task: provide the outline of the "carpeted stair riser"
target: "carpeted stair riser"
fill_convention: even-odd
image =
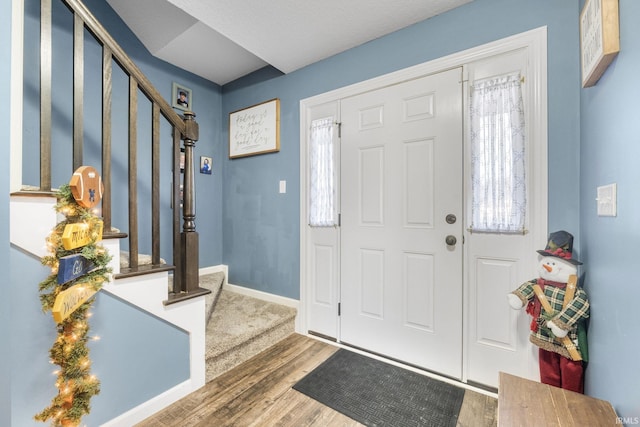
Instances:
[[[206,382],[214,378],[254,356],[294,332],[296,310],[294,309],[236,293],[223,289],[221,292],[206,329]]]
[[[265,350],[293,333],[295,329],[294,324],[294,318],[291,318],[260,335],[253,338],[223,353],[222,353],[206,359],[206,381],[208,382],[242,363]]]

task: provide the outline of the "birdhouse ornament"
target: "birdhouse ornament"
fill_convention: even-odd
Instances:
[[[573,236],[565,231],[558,231],[550,234],[545,250],[538,250],[540,257],[538,265],[539,278],[525,282],[507,296],[512,309],[520,309],[526,306],[526,312],[532,316],[530,342],[539,347],[539,362],[541,382],[583,394],[584,374],[584,362],[588,360],[585,322],[589,315],[589,303],[586,292],[577,284],[577,266],[583,264],[573,258]]]

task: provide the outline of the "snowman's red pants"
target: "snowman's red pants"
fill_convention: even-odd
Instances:
[[[584,375],[583,362],[571,360],[557,353],[539,349],[539,362],[541,382],[547,384],[580,393],[583,393],[584,379]]]

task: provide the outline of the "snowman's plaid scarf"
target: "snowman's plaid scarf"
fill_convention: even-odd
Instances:
[[[578,348],[577,327],[579,323],[586,320],[589,316],[589,304],[586,292],[581,288],[577,288],[574,297],[563,310],[563,304],[566,284],[535,279],[524,283],[512,293],[519,297],[527,307],[527,311],[532,317],[530,342],[545,350],[555,352],[570,359],[570,355],[564,346],[558,341],[553,333],[546,325],[547,320],[552,320],[559,328],[569,331],[568,335]],[[534,284],[539,284],[553,309],[553,313],[546,313],[541,308],[533,289]]]

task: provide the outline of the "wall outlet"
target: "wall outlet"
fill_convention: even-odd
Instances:
[[[283,180],[279,181],[279,193],[283,194],[286,193],[286,180]]]
[[[597,187],[597,216],[608,216],[615,217],[617,214],[617,192],[616,183]]]

